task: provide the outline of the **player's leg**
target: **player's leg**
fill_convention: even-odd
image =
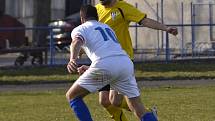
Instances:
[[[154,116],[154,113],[149,111],[149,110],[144,107],[140,99],[140,95],[139,90],[137,86],[136,82],[134,78],[131,78],[129,79],[134,81],[122,81],[118,83],[116,83],[110,86],[116,89],[114,90],[118,90],[121,93],[125,95],[126,95],[127,99],[127,103],[132,112],[134,112],[135,115],[142,121],[157,121],[157,118],[155,114]]]
[[[70,106],[73,110],[77,118],[81,121],[92,121],[92,119],[88,108],[84,102],[82,98],[86,95],[89,94],[89,91],[83,88],[76,83],[74,83],[68,91],[67,90],[66,97],[67,99],[70,104]]]
[[[115,71],[116,76],[118,81],[112,81],[114,82],[110,83],[111,89],[113,89],[124,95],[128,98],[128,101],[127,101],[130,108],[141,121],[157,121],[156,117],[154,116],[152,112],[148,112],[146,108],[143,105],[140,99],[140,93],[134,75],[133,63],[129,60],[125,58],[121,58],[121,61],[125,63],[122,65],[121,63],[119,70]],[[117,64],[115,66],[117,67],[118,64],[116,62],[118,61],[116,60],[113,61]]]
[[[110,99],[109,101],[110,92],[109,94],[110,86],[111,85],[108,85],[99,90],[99,103],[108,111],[112,118],[116,121],[128,121],[122,109],[111,104]],[[121,100],[117,100],[120,102],[121,102]],[[115,102],[116,104],[116,101]]]
[[[130,108],[138,118],[142,121],[158,121],[157,117],[153,112],[149,112],[144,106],[141,101],[140,96],[136,97],[128,98],[128,101],[127,101]]]
[[[107,85],[105,86],[101,89],[99,91],[99,103],[105,108],[107,108],[110,104],[111,106],[111,103],[109,99],[109,97],[110,85]]]
[[[138,88],[137,85],[136,81],[134,77],[130,76],[131,77],[127,77],[122,80],[112,84],[111,87],[118,91],[124,95],[126,95],[127,99],[127,103],[132,112],[142,121],[157,121],[157,117],[155,116],[153,112],[151,112],[144,107],[140,99],[140,93]]]
[[[124,99],[124,95],[120,94],[116,91],[114,90],[110,90],[109,99],[112,105],[114,105],[114,106],[122,108],[128,111],[130,111],[129,107],[128,106],[125,97]]]
[[[109,82],[108,78],[109,78],[108,72],[102,69],[96,68],[91,68],[91,67],[83,73],[75,82],[72,86],[67,92],[66,95],[67,99],[69,102],[71,107],[80,121],[92,121],[92,119],[89,111],[86,105],[82,99],[83,97],[91,92],[95,92],[99,89],[100,89]],[[107,78],[102,78],[105,77]],[[104,83],[101,83],[102,82]]]

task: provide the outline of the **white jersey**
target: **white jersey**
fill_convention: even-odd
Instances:
[[[90,20],[77,27],[72,31],[71,35],[72,39],[76,37],[78,37],[82,39],[83,43],[84,43],[83,48],[85,52],[92,62],[94,62],[101,59],[112,56],[122,55],[126,55],[125,51],[122,49],[116,38],[114,31],[107,25],[99,22],[95,20]]]

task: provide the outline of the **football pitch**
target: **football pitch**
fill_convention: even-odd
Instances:
[[[145,106],[150,107],[156,104],[158,111],[159,121],[215,121],[215,86],[197,86],[175,87],[168,86],[164,87],[159,87],[141,88],[141,98],[145,105]],[[59,90],[45,91],[39,91],[35,92],[27,91],[5,92],[0,92],[0,120],[3,121],[77,121],[68,104],[65,97],[65,92],[64,88]],[[108,114],[98,103],[98,95],[96,92],[95,94],[91,94],[84,99],[89,107],[94,121],[112,121]],[[125,111],[129,120],[130,121],[138,121],[131,112]]]
[[[215,81],[214,83],[215,75],[215,66],[214,62],[208,63],[192,63],[184,63],[156,64],[152,63],[140,65],[136,65],[135,69],[135,73],[138,80],[144,80],[145,83],[147,80],[149,85],[140,85],[141,89],[141,98],[147,108],[156,105],[158,109],[158,113],[159,121],[215,121]],[[54,83],[58,86],[65,82],[70,83],[76,79],[77,79],[78,75],[69,75],[64,66],[62,67],[53,67],[49,68],[45,67],[11,68],[0,69],[0,121],[77,121],[69,106],[69,105],[65,97],[65,93],[67,89],[64,85],[62,88],[52,89],[48,91],[47,87],[52,88],[49,83]],[[108,114],[98,102],[98,93],[95,94],[91,94],[85,98],[85,100],[91,112],[94,121],[113,121]],[[130,112],[125,111],[127,118],[131,121],[138,121],[136,117]],[[152,83],[156,85],[159,83],[168,82],[169,79],[174,85],[157,86],[153,87],[150,86]],[[185,83],[179,79],[191,80],[196,83]],[[45,81],[46,84],[39,85],[39,88],[32,84],[38,84]],[[5,88],[5,86],[13,86],[9,89]],[[154,80],[164,80],[159,82]],[[179,81],[182,85],[178,85]],[[24,87],[30,85],[32,87]]]

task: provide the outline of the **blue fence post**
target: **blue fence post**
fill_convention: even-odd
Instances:
[[[169,35],[167,31],[166,33],[166,62],[169,62],[170,60],[170,55],[169,42]]]
[[[161,22],[163,25],[164,21],[164,10],[163,9],[164,5],[164,1],[162,0],[161,1]],[[162,30],[161,39],[161,46],[163,50],[164,44],[164,34]]]
[[[184,23],[184,4],[185,3],[181,2],[181,16],[182,16],[181,20],[182,24],[181,31],[181,56],[183,59],[184,55],[184,25],[183,27]]]
[[[209,17],[210,30],[210,41],[213,41],[213,28],[212,24],[213,22],[213,8],[211,2],[209,5],[209,15],[210,19]]]
[[[135,47],[136,51],[138,48],[137,44],[138,46],[138,38],[137,40],[138,32],[137,23],[135,23]],[[135,7],[138,8],[138,4],[136,3],[135,2]]]
[[[194,27],[195,21],[195,3],[194,5],[191,1],[191,27],[192,41],[192,58],[194,56],[195,42],[195,25]]]
[[[50,65],[53,66],[54,62],[54,44],[53,40],[54,42],[53,35],[53,29],[51,26],[49,29],[50,34],[50,38],[49,42],[50,40],[49,44],[50,43],[49,47],[50,53]]]
[[[157,30],[157,56],[161,55],[160,54],[160,39],[159,30]],[[156,5],[157,15],[157,21],[159,21],[159,6],[158,1]]]

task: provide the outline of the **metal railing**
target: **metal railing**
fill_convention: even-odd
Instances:
[[[188,56],[192,58],[196,57],[197,55],[200,59],[200,56],[204,55],[208,55],[208,58],[214,56],[213,51],[213,47],[208,53],[204,53],[205,51],[203,52],[202,46],[207,45],[212,43],[205,42],[197,43],[196,32],[195,34],[196,27],[209,27],[209,30],[210,42],[212,42],[212,40],[214,35],[213,29],[215,25],[213,22],[213,7],[215,4],[198,4],[190,3],[191,10],[190,8],[191,15],[191,19],[190,24],[185,24],[184,21],[184,5],[185,4],[181,3],[181,24],[170,24],[166,26],[172,26],[177,27],[182,29],[179,33],[181,37],[182,38],[177,37],[173,39],[177,39],[174,41],[180,41],[181,44],[176,48],[171,45],[171,38],[168,33],[163,34],[161,35],[166,35],[160,38],[159,33],[158,31],[157,36],[158,42],[153,44],[157,44],[156,48],[152,48],[150,51],[146,49],[142,48],[137,48],[137,44],[139,41],[137,36],[139,36],[138,33],[138,28],[143,27],[136,24],[129,26],[135,28],[134,33],[135,31],[135,37],[134,44],[135,54],[142,54],[142,55],[146,54],[150,54],[157,57],[153,57],[155,59],[168,62],[172,60],[174,60],[180,57],[180,59],[185,59],[184,57]],[[21,27],[1,28],[0,27],[0,32],[3,31],[12,31],[27,30],[44,30],[49,32],[49,37],[50,35],[49,42],[48,50],[49,56],[48,65],[52,66],[56,64],[56,61],[55,56],[57,52],[55,49],[55,47],[53,35],[54,35],[53,31],[54,27],[50,27],[46,26],[47,27],[24,27],[26,28]],[[208,6],[209,8],[209,14],[208,23],[196,23],[196,5],[201,5]],[[191,29],[189,34],[191,39],[186,41],[185,36],[185,31],[186,27]],[[157,14],[159,20],[160,19],[159,14]],[[146,60],[148,59],[142,59],[142,61]],[[162,41],[160,44],[160,40]],[[137,8],[137,3],[136,6]],[[160,58],[158,57],[161,56]],[[158,7],[158,3],[157,6]],[[158,12],[158,8],[157,9]]]
[[[44,26],[39,26],[35,27],[0,27],[0,32],[16,31],[25,30],[25,31],[32,30],[42,30],[49,31],[50,39],[49,38],[49,43],[50,45],[48,46],[49,50],[48,53],[49,51],[49,56],[50,56],[48,64],[52,66],[52,65],[56,64],[54,62],[54,57],[55,53],[54,46],[53,31],[54,27]]]

